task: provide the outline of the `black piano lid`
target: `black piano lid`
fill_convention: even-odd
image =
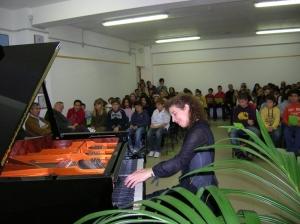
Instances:
[[[15,140],[17,135],[25,120],[30,107],[34,100],[59,50],[60,46],[58,42],[53,42],[51,43],[20,45],[1,47],[0,64],[0,144],[0,159],[1,161],[0,168],[2,168],[9,154],[11,148]]]

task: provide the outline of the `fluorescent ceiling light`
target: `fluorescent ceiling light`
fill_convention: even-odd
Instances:
[[[149,21],[160,20],[168,18],[168,15],[166,14],[158,14],[154,15],[150,15],[148,16],[136,17],[123,19],[110,21],[104,22],[101,24],[104,26],[111,26],[127,24],[134,23],[145,22]]]
[[[291,28],[287,29],[283,29],[271,30],[266,30],[258,31],[255,33],[259,35],[262,34],[272,34],[285,33],[300,32],[300,28]]]
[[[300,0],[281,0],[277,1],[271,1],[259,2],[254,4],[256,8],[257,7],[266,7],[279,6],[292,5],[296,4],[300,4]]]
[[[154,42],[159,43],[165,43],[172,42],[185,41],[198,40],[201,38],[198,36],[193,36],[191,37],[185,37],[177,38],[167,39],[157,40]]]

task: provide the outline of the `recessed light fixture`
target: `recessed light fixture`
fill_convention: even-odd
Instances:
[[[160,20],[168,18],[168,15],[166,14],[155,14],[157,15],[152,15],[146,16],[136,17],[121,19],[117,20],[107,21],[102,23],[103,26],[111,26],[127,24],[134,23],[146,22],[149,21]]]
[[[280,0],[276,1],[270,1],[258,2],[254,4],[256,8],[257,7],[266,7],[281,6],[292,5],[296,4],[300,4],[300,0]]]
[[[291,28],[287,29],[282,29],[272,30],[268,30],[256,31],[256,34],[260,35],[263,34],[274,34],[285,33],[300,32],[300,28]]]
[[[164,39],[154,41],[157,43],[167,43],[172,42],[185,41],[198,40],[201,38],[198,36],[192,36],[190,37],[182,37],[178,38]]]

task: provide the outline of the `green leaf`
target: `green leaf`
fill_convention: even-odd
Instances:
[[[276,200],[275,200],[270,197],[257,193],[243,190],[229,189],[220,189],[221,191],[227,195],[229,194],[233,194],[238,195],[242,197],[248,197],[260,202],[268,205],[278,209],[278,210],[286,213],[299,220],[300,223],[300,213],[293,209]]]
[[[151,199],[157,201],[157,200],[162,201],[166,203],[170,206],[176,209],[180,209],[179,210],[182,216],[182,221],[179,223],[190,223],[201,224],[205,224],[205,222],[201,216],[188,206],[187,205],[176,198],[169,195],[160,195],[162,196],[158,196]]]
[[[260,130],[261,134],[265,141],[268,146],[268,147],[273,148],[275,148],[275,146],[268,132],[267,128],[266,128],[259,112],[257,110],[256,112],[256,116]]]
[[[261,224],[261,222],[257,213],[253,211],[245,210],[241,210],[237,213],[240,214],[244,219],[244,223],[247,224]]]
[[[285,220],[275,217],[268,215],[259,215],[259,219],[264,223],[277,224],[296,224],[296,223]]]
[[[176,222],[180,223],[182,222],[186,222],[187,220],[183,218],[179,214],[167,207],[162,205],[159,203],[154,202],[150,200],[145,200],[140,202],[142,203],[141,204],[146,207],[144,209],[146,210],[150,208],[152,209],[156,212],[158,212],[163,215],[168,217]]]
[[[95,219],[101,220],[104,220],[105,217],[105,221],[109,220],[119,215],[126,214],[131,217],[134,215],[137,216],[143,216],[154,219],[155,220],[161,223],[177,223],[168,218],[163,216],[163,215],[156,214],[148,211],[138,210],[107,210],[105,211],[95,212],[87,215],[76,221],[74,224],[80,224],[89,222]]]
[[[205,166],[207,167],[200,168],[193,171],[183,176],[182,178],[184,178],[188,176],[197,174],[198,173],[209,172],[217,170],[229,173],[233,172],[234,173],[239,173],[243,175],[245,175],[252,178],[265,185],[275,190],[284,196],[285,196],[285,198],[299,206],[300,204],[299,197],[297,198],[292,197],[289,193],[286,192],[282,189],[271,182],[263,178],[248,171],[243,168],[225,168],[219,167]]]
[[[192,193],[184,188],[180,187],[176,187],[178,188],[173,188],[169,190],[172,191],[176,192],[182,196],[189,202],[190,206],[198,212],[198,214],[202,216],[205,221],[206,222],[212,224],[220,224],[219,220],[216,217],[212,212],[208,206],[200,199],[194,196],[196,195]]]
[[[221,211],[222,214],[226,224],[239,224],[239,220],[230,202],[222,192],[218,190],[219,189],[215,186],[209,186],[204,188],[207,190],[208,190],[211,195],[216,202]]]

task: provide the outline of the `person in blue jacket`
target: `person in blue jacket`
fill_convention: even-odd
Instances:
[[[214,162],[214,148],[205,151],[195,152],[194,149],[201,146],[205,146],[214,144],[214,139],[213,134],[208,124],[205,112],[199,102],[194,96],[184,94],[180,94],[166,102],[166,107],[171,115],[174,122],[180,126],[188,129],[185,136],[179,153],[169,160],[161,162],[151,168],[149,168],[138,170],[128,176],[125,181],[125,186],[132,188],[137,184],[146,180],[151,177],[163,178],[164,177],[169,177],[181,171],[183,175],[198,168],[206,166]],[[179,185],[189,190],[194,193],[200,188],[210,185],[217,185],[217,181],[213,172],[209,173],[205,173],[181,179]],[[154,196],[162,192],[162,191],[152,193],[152,196]]]

